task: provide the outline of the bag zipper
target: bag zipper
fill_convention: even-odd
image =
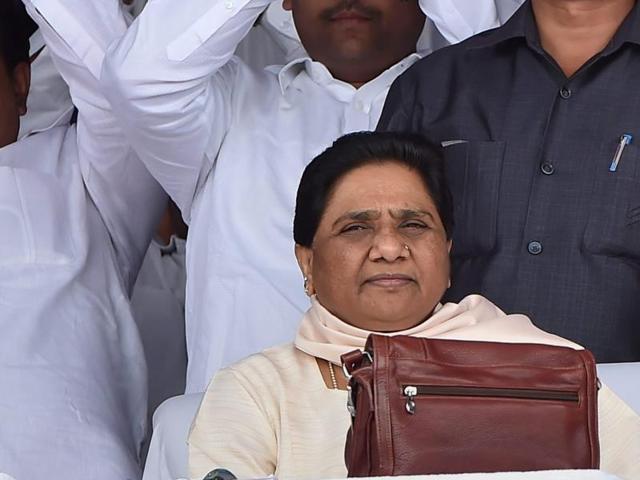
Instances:
[[[509,388],[481,387],[455,386],[406,385],[402,387],[403,394],[406,398],[405,409],[410,414],[414,414],[416,409],[415,397],[424,396],[444,396],[467,397],[504,398],[549,401],[557,401],[579,403],[579,397],[578,392],[570,391],[545,390],[539,389]]]

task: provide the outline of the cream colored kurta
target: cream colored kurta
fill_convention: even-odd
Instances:
[[[214,468],[227,468],[239,478],[258,478],[274,474],[279,478],[343,478],[347,472],[343,458],[345,438],[350,424],[350,418],[346,408],[346,391],[328,389],[321,376],[315,358],[299,350],[292,343],[263,351],[217,373],[205,395],[189,438],[189,462],[191,478],[200,480]]]
[[[347,476],[342,454],[350,419],[346,409],[347,392],[327,389],[321,376],[315,357],[338,364],[342,353],[363,348],[370,332],[346,323],[326,310],[316,298],[312,296],[312,306],[302,319],[294,345],[287,345],[266,350],[219,372],[214,378],[205,395],[190,435],[190,467],[192,476],[198,480],[215,468],[226,468],[241,478],[256,478],[274,474],[280,478],[339,478]],[[456,303],[440,304],[428,319],[413,328],[395,334],[444,339],[546,344],[581,349],[579,345],[538,329],[526,316],[515,314],[507,315],[483,296],[471,295]],[[640,418],[606,387],[599,392],[599,417],[602,469],[629,480],[640,479]]]
[[[343,458],[345,439],[350,420],[346,407],[346,392],[326,388],[314,358],[289,344],[267,350],[220,371],[213,380],[203,400],[189,439],[189,461],[191,478],[200,480],[213,468],[226,468],[240,478],[257,478],[274,474],[279,478],[343,478],[347,473]],[[602,469],[628,480],[640,479],[640,418],[608,388],[603,387],[599,395],[599,414]]]

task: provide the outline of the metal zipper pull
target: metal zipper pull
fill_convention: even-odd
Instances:
[[[407,398],[405,406],[407,413],[414,415],[416,406],[414,399],[418,392],[417,387],[413,386],[404,386],[404,394]]]

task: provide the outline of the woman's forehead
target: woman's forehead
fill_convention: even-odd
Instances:
[[[398,163],[386,162],[366,165],[353,170],[341,178],[337,183],[327,205],[327,213],[331,211],[360,210],[376,210],[381,212],[405,210],[413,210],[432,211],[435,206],[421,176],[416,171]]]

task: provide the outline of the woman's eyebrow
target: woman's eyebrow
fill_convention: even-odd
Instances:
[[[379,210],[361,210],[359,211],[354,211],[348,212],[340,216],[333,224],[334,228],[338,224],[346,220],[359,221],[368,221],[380,218],[381,214]]]
[[[347,220],[354,221],[368,221],[377,219],[381,217],[381,211],[371,209],[369,210],[350,211],[340,216],[333,224],[334,227],[342,222]],[[389,213],[395,220],[404,220],[412,218],[417,218],[428,217],[433,220],[435,220],[433,214],[427,211],[419,209],[390,209]]]
[[[392,209],[394,210],[389,210],[389,214],[395,219],[400,220],[405,220],[410,218],[414,218],[429,217],[434,220],[433,214],[427,211],[422,210],[418,209]]]

